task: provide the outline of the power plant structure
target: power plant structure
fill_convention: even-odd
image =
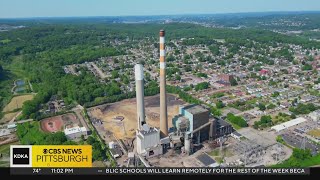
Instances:
[[[143,66],[140,64],[136,64],[135,67],[135,73],[136,87],[136,91],[137,109],[137,113],[138,127],[139,131],[145,123],[145,113],[144,96],[144,81]]]
[[[168,122],[167,107],[166,88],[166,62],[165,58],[166,54],[165,47],[165,31],[161,29],[159,34],[160,36],[160,126],[161,136],[164,137],[168,136]]]
[[[143,66],[139,64],[135,65],[136,96],[137,108],[137,118],[138,124],[136,132],[136,150],[139,157],[149,158],[166,153],[168,149],[180,149],[182,153],[184,153],[188,155],[193,153],[194,147],[201,145],[201,143],[207,140],[212,141],[219,137],[232,132],[227,125],[221,124],[221,120],[211,117],[210,111],[206,108],[200,105],[194,105],[180,106],[179,110],[179,114],[173,117],[172,122],[173,127],[171,128],[169,134],[167,107],[166,84],[165,39],[165,31],[160,29],[160,120],[160,129],[148,126],[148,120],[145,115],[144,90],[144,77]]]
[[[138,154],[148,158],[149,157],[158,156],[156,155],[162,154],[162,147],[160,143],[160,130],[154,127],[151,127],[146,123],[145,118],[144,94],[144,83],[143,66],[140,64],[136,64],[135,67],[135,72],[136,90],[137,112],[138,124],[136,133],[137,143],[137,152]]]

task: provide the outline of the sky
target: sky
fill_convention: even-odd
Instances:
[[[88,16],[125,16],[148,15],[164,15],[187,14],[209,14],[226,13],[249,12],[291,11],[320,11],[320,0],[0,0],[0,18],[18,18],[41,17],[65,17]]]

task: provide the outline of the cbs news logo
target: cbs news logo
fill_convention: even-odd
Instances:
[[[92,146],[88,145],[49,145],[43,146],[45,145],[11,145],[10,148],[10,167],[92,167]]]

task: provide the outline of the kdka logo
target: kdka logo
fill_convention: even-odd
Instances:
[[[31,162],[32,158],[32,146],[18,145],[13,145],[11,146],[10,147],[10,167],[30,167],[32,166]]]

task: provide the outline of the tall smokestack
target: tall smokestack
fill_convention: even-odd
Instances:
[[[140,64],[136,64],[135,67],[135,72],[136,88],[136,92],[137,110],[137,115],[138,125],[138,129],[141,130],[143,124],[145,124],[145,118],[144,93],[144,81],[143,66]]]
[[[161,29],[159,34],[160,36],[160,127],[161,135],[163,136],[167,136],[168,134],[168,129],[167,112],[167,108],[166,89],[166,68],[165,53],[166,55],[165,48],[165,31]]]

